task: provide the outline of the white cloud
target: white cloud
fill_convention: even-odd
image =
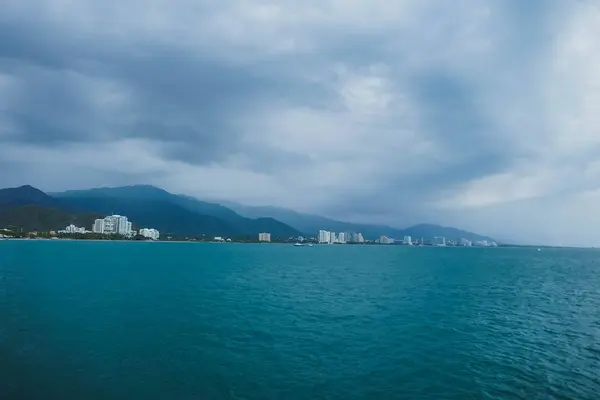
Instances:
[[[600,154],[600,61],[600,8],[590,3],[582,3],[564,18],[564,24],[556,27],[552,41],[553,45],[544,53],[542,62],[537,62],[536,79],[530,82],[514,76],[521,87],[517,93],[514,86],[510,86],[511,93],[500,93],[498,97],[507,100],[496,114],[498,125],[503,127],[502,135],[507,135],[515,153],[520,155],[506,171],[475,179],[459,186],[454,196],[440,200],[442,207],[470,208],[528,199],[542,198],[567,193],[570,197],[573,193],[595,187],[600,181],[600,172],[596,159]]]

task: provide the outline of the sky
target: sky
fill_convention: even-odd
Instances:
[[[600,0],[452,0],[270,0],[3,0],[0,23],[0,188],[29,184],[47,191],[136,184],[150,184],[206,200],[221,199],[252,205],[275,205],[345,220],[379,223],[402,227],[421,222],[450,225],[513,242],[573,245],[600,245]]]

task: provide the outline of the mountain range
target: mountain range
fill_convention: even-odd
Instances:
[[[17,227],[27,230],[53,230],[62,229],[70,223],[90,229],[94,219],[113,213],[125,215],[132,221],[135,227],[150,227],[158,229],[162,235],[190,236],[197,235],[238,237],[245,236],[255,236],[260,232],[270,232],[274,238],[285,238],[302,235],[314,236],[319,228],[339,232],[361,232],[368,239],[374,239],[382,235],[399,239],[408,236],[430,240],[437,235],[452,239],[465,238],[471,240],[494,240],[488,237],[453,228],[427,224],[420,224],[404,229],[381,225],[362,224],[339,221],[315,215],[299,213],[288,209],[268,206],[255,207],[229,202],[205,202],[189,196],[173,194],[154,186],[140,185],[47,193],[27,185],[16,188],[0,189],[0,227]]]
[[[228,207],[241,215],[251,218],[260,215],[267,215],[294,227],[303,232],[316,232],[320,229],[338,232],[360,232],[367,238],[375,239],[383,235],[401,240],[405,235],[414,238],[423,238],[430,241],[435,237],[445,237],[451,239],[458,239],[463,238],[474,241],[495,241],[490,237],[450,227],[422,223],[402,229],[385,225],[367,224],[345,222],[311,214],[301,213],[285,208],[269,206],[248,206],[233,202],[222,201],[221,204]]]

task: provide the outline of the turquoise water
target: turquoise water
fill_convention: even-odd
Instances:
[[[470,399],[594,399],[600,391],[600,250],[480,249],[470,248],[410,248],[386,246],[318,246],[307,248],[279,245],[0,241],[0,385],[10,399]]]

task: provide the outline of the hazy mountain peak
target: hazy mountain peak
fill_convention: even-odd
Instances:
[[[6,204],[10,203],[31,204],[47,204],[51,203],[53,199],[41,190],[29,185],[24,185],[17,187],[0,189],[0,203]]]
[[[163,197],[171,195],[169,192],[155,186],[149,185],[130,185],[128,186],[104,187],[72,190],[68,190],[63,192],[53,193],[52,194],[59,197],[88,196],[115,196],[120,197],[124,196],[131,197],[145,197],[149,199],[154,198],[158,196]]]

